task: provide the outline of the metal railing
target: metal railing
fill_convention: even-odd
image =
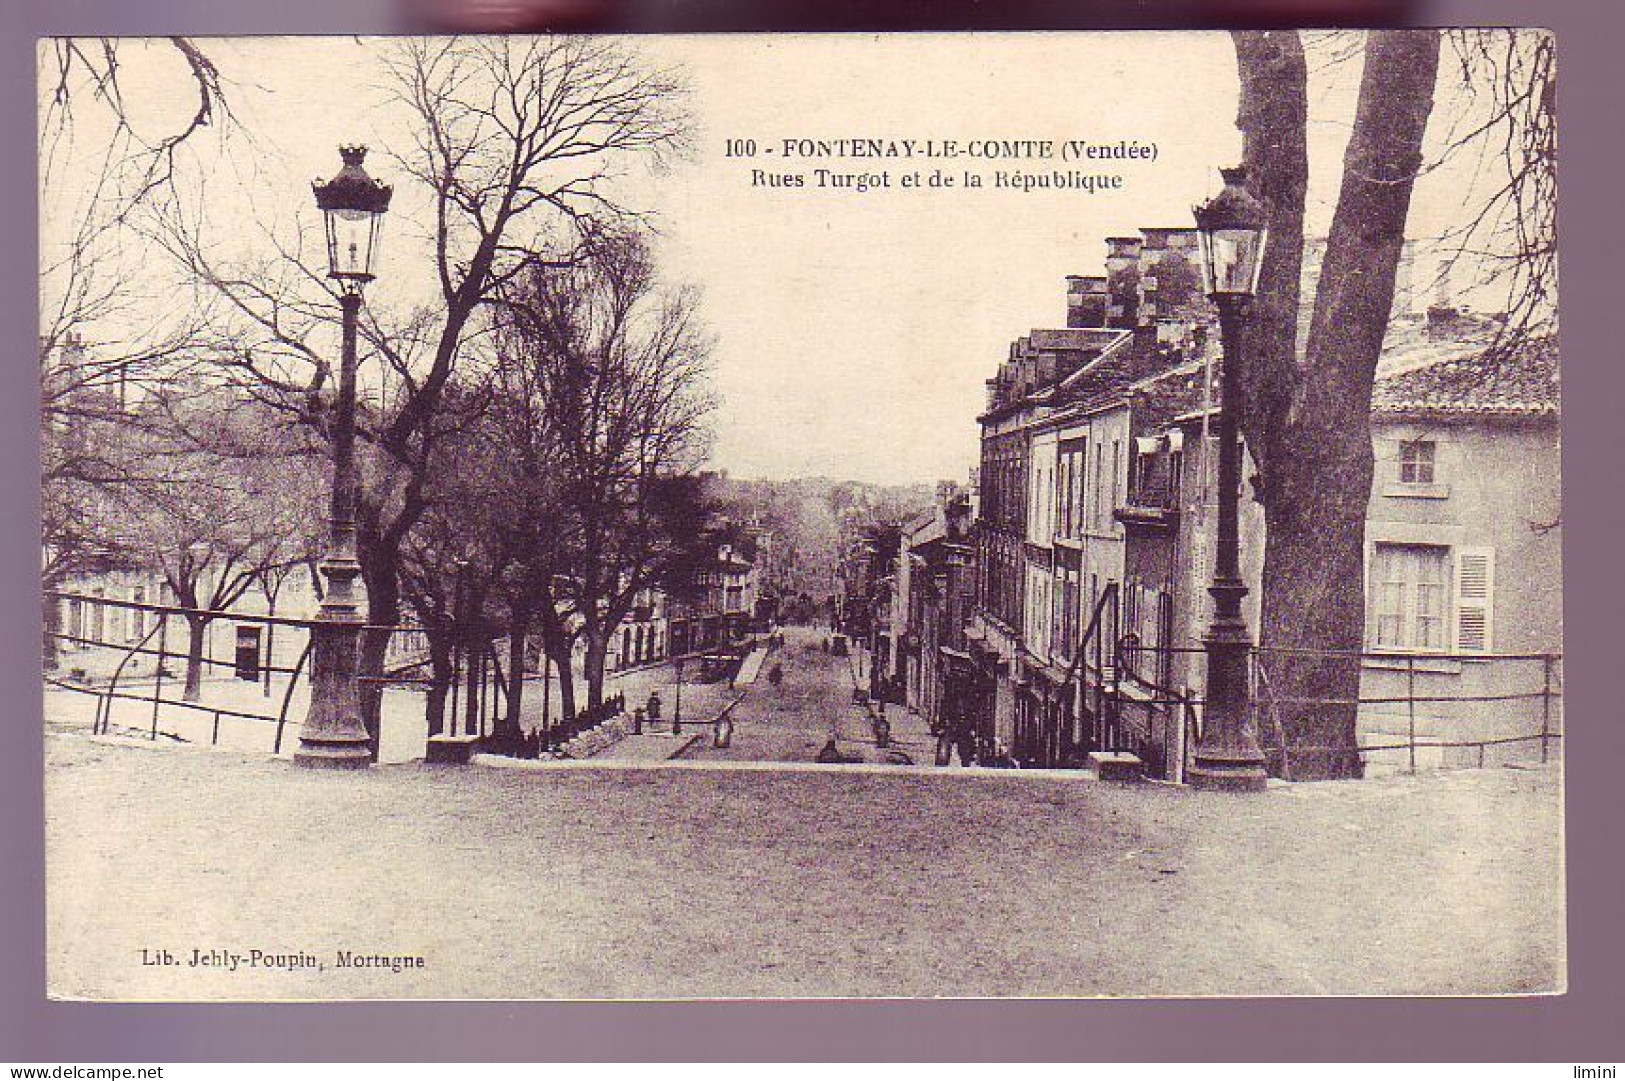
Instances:
[[[102,735],[115,733],[277,754],[290,750],[309,691],[308,667],[313,619],[183,607],[65,590],[46,590],[45,600],[61,609],[78,606],[76,625],[45,632],[57,664],[41,673],[46,689],[89,701],[84,712],[47,699],[47,719]],[[493,738],[492,748],[528,757],[557,748],[628,711],[626,694],[613,690],[597,708],[582,704],[567,712],[559,699],[552,662],[544,660],[538,673],[527,662],[519,680],[527,691],[540,683],[542,695],[529,694],[523,732],[515,739],[493,739],[516,734],[501,724],[510,715],[512,675],[507,669],[508,639],[447,633],[451,643],[437,659],[425,626],[368,624],[361,632],[390,636],[382,664],[356,677],[382,726],[410,721],[414,744],[395,759],[423,756],[422,736]],[[188,640],[193,623],[259,628],[254,657],[234,652],[229,638],[224,658],[209,650],[216,635],[206,633],[194,657]],[[612,679],[649,667],[708,659],[716,650],[705,650],[605,675]],[[385,700],[390,690],[411,692],[411,704]],[[186,669],[195,664],[198,670],[190,680]]]
[[[118,730],[148,738],[221,746],[223,722],[243,722],[256,734],[246,742],[280,755],[288,744],[288,726],[297,691],[308,688],[307,669],[313,620],[129,600],[66,590],[46,590],[44,599],[59,606],[77,605],[82,614],[77,628],[46,630],[56,665],[42,672],[44,686],[93,699],[90,733],[104,736]],[[220,624],[264,628],[265,634],[256,636],[252,656],[236,650],[229,659],[209,652],[209,627]],[[274,628],[304,632],[291,663],[278,660]],[[409,666],[360,678],[379,684],[413,683]],[[139,704],[141,725],[114,722],[118,702]],[[136,626],[136,636],[106,635],[109,622]],[[262,709],[250,708],[248,687],[275,704]],[[414,633],[421,627],[367,626],[365,630]],[[206,731],[197,731],[187,720],[207,717]],[[134,613],[132,618],[108,621],[107,612]],[[222,682],[216,674],[224,668],[240,677]],[[72,723],[71,717],[48,710],[47,718]],[[194,625],[201,642],[196,652],[191,646]],[[284,637],[282,657],[291,652]],[[86,623],[97,633],[84,633]]]
[[[1438,766],[1482,766],[1526,757],[1546,764],[1563,738],[1562,653],[1460,653],[1254,648],[1251,653],[1251,720],[1274,773],[1291,780],[1297,763],[1310,756],[1357,753],[1364,768],[1402,763],[1405,773]],[[1284,694],[1281,667],[1306,660],[1313,662],[1349,661],[1358,663],[1359,691],[1354,694]],[[1356,710],[1356,738],[1353,744],[1319,744],[1289,737],[1294,714],[1345,708]],[[1140,705],[1163,707],[1181,713],[1182,767],[1200,739],[1201,693],[1155,687],[1153,696],[1136,699]],[[1125,654],[1197,655],[1206,652],[1200,647],[1121,647]]]

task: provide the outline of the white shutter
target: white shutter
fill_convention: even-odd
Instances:
[[[1492,548],[1463,547],[1456,550],[1455,574],[1456,650],[1461,653],[1490,652],[1493,648],[1494,553]]]

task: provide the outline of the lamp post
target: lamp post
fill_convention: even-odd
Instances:
[[[365,147],[340,147],[344,167],[331,180],[312,184],[317,203],[324,217],[330,277],[340,284],[342,317],[342,353],[332,434],[333,457],[329,549],[320,569],[327,585],[311,634],[311,700],[294,761],[305,766],[352,768],[367,767],[377,750],[362,721],[357,678],[357,644],[364,622],[356,581],[361,574],[356,552],[354,445],[358,322],[364,284],[371,281],[382,219],[391,200],[392,188],[373,179],[364,170]]]
[[[1218,431],[1218,520],[1215,568],[1209,591],[1216,605],[1204,643],[1207,656],[1206,699],[1202,732],[1188,780],[1196,788],[1242,791],[1263,790],[1267,780],[1265,761],[1249,719],[1249,655],[1251,639],[1241,605],[1247,589],[1240,576],[1238,523],[1241,449],[1238,437],[1236,407],[1240,394],[1241,323],[1256,291],[1266,233],[1266,210],[1246,189],[1244,168],[1223,169],[1224,188],[1214,199],[1193,210],[1203,246],[1205,285],[1219,312],[1224,356]]]
[[[671,729],[673,735],[681,734],[682,716],[682,693],[684,669],[684,659],[680,654],[675,663],[676,686],[675,695],[675,701]]]

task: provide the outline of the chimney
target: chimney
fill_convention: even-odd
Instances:
[[[61,349],[62,356],[61,365],[65,368],[78,369],[85,365],[86,351],[82,337],[75,331],[69,331],[64,337]]]
[[[1427,309],[1427,338],[1432,341],[1445,340],[1455,337],[1461,324],[1460,313],[1458,309],[1452,306],[1441,304],[1434,304]]]
[[[1098,328],[1106,326],[1108,300],[1107,293],[1107,279],[1102,276],[1069,275],[1067,279],[1067,319],[1066,324],[1068,328]]]
[[[1137,324],[1140,284],[1140,270],[1139,259],[1143,240],[1138,237],[1116,237],[1107,239],[1107,254],[1105,262],[1107,273],[1108,293],[1107,326],[1119,329],[1131,329]]]
[[[1412,314],[1414,303],[1414,267],[1415,241],[1407,239],[1403,241],[1397,264],[1391,318],[1401,318]]]
[[[1205,317],[1208,307],[1201,281],[1201,257],[1199,236],[1194,227],[1155,227],[1140,229],[1144,239],[1139,252],[1138,309],[1136,313],[1136,324],[1153,326],[1170,321],[1188,323]],[[1178,337],[1183,331],[1172,331]]]
[[[1053,383],[1056,379],[1058,367],[1056,353],[1046,351],[1038,353],[1035,359],[1035,372],[1034,385],[1035,389],[1046,387]]]
[[[1433,296],[1429,311],[1430,317],[1433,308],[1450,308],[1453,304],[1453,261],[1447,257],[1441,260],[1438,271],[1433,283]]]

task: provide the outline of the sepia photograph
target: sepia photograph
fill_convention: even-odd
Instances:
[[[1563,543],[1557,286],[1556,41],[1545,29],[1463,29],[600,36],[42,38],[37,44],[42,649],[47,993],[56,1001],[157,1002],[1556,995],[1565,992]]]

